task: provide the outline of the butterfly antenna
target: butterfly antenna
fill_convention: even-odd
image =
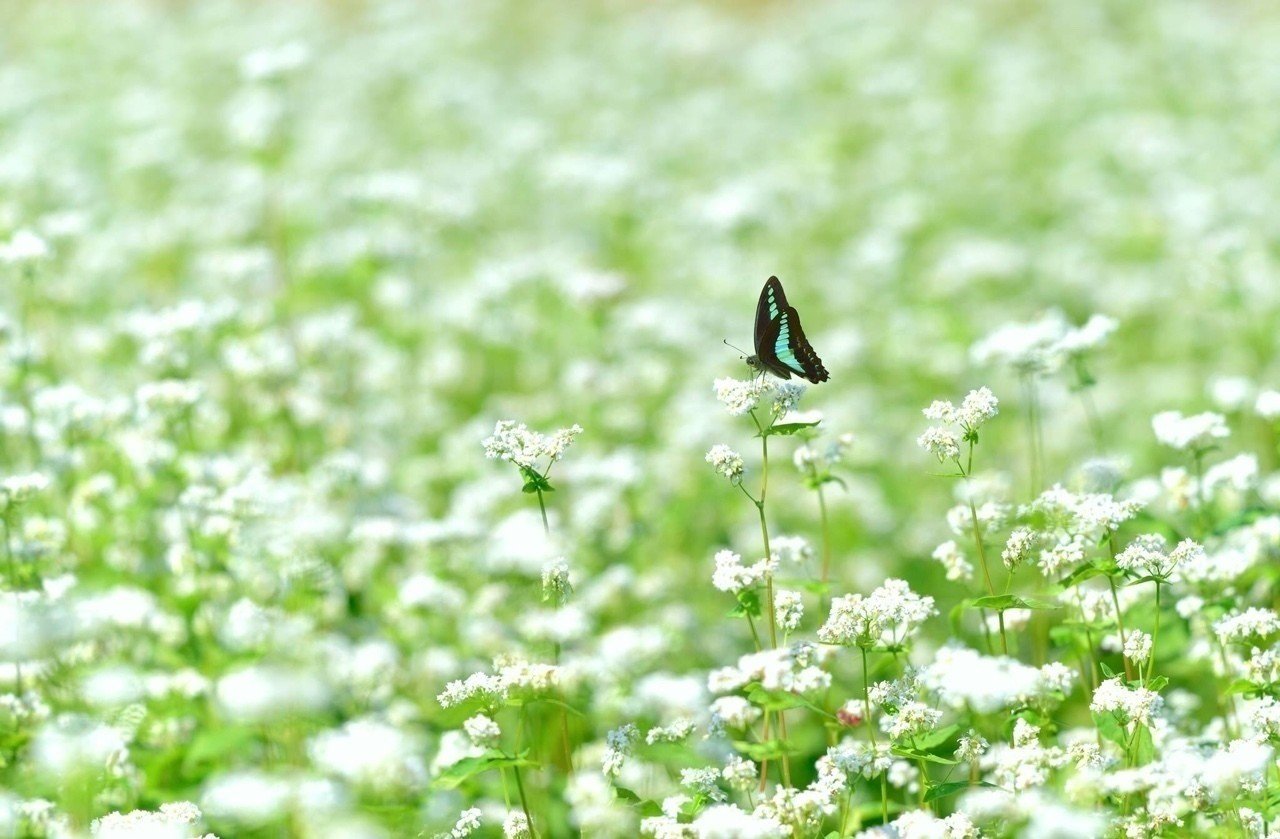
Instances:
[[[732,344],[727,341],[727,339],[723,339],[723,343],[727,346],[737,351],[741,354],[741,357],[745,357],[744,351]]]

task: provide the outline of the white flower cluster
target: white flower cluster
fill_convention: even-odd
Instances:
[[[869,595],[853,594],[836,598],[832,603],[829,617],[818,631],[818,637],[823,643],[869,647],[880,645],[892,646],[903,643],[931,616],[936,614],[933,597],[914,594],[905,580],[889,579]]]
[[[1218,413],[1208,412],[1187,416],[1177,411],[1166,411],[1155,415],[1152,419],[1152,426],[1156,439],[1162,444],[1179,451],[1202,452],[1215,447],[1219,441],[1231,435],[1225,417]]]
[[[963,554],[954,540],[949,540],[936,547],[932,554],[932,558],[940,563],[944,568],[947,580],[951,581],[972,579],[974,567]]]
[[[949,401],[937,400],[922,412],[927,419],[942,424],[927,428],[917,440],[918,445],[942,461],[953,460],[959,458],[962,441],[971,443],[976,441],[978,430],[988,421],[998,414],[999,401],[988,388],[982,387],[967,394],[958,408]]]
[[[1114,714],[1120,723],[1126,725],[1133,723],[1150,725],[1156,712],[1161,708],[1163,701],[1161,695],[1145,688],[1131,688],[1125,685],[1119,677],[1104,680],[1094,692],[1090,706],[1092,712]]]
[[[756,407],[761,397],[773,391],[775,386],[774,380],[767,376],[758,376],[748,380],[741,380],[730,378],[716,378],[713,384],[716,397],[724,406],[730,415],[739,416],[748,413]]]
[[[810,693],[825,689],[831,685],[831,675],[823,666],[826,652],[812,644],[802,643],[776,649],[767,649],[741,656],[735,666],[715,669],[708,675],[708,689],[715,694],[732,693],[753,684],[759,684],[766,690],[791,692],[799,694]],[[721,712],[729,712],[744,720],[749,712],[720,705]]]
[[[1011,323],[1002,326],[973,346],[971,353],[975,361],[982,363],[996,362],[1006,364],[1018,373],[1033,374],[1052,372],[1057,369],[1067,360],[1081,355],[1103,345],[1118,325],[1115,319],[1095,313],[1081,326],[1072,328],[1060,311],[1052,310],[1038,320],[1025,323]]]
[[[744,472],[744,462],[742,456],[726,444],[716,444],[706,454],[705,461],[713,466],[716,472],[733,484],[737,484],[741,482]]]
[[[744,566],[740,555],[728,549],[722,549],[714,556],[715,568],[712,577],[712,583],[717,590],[736,594],[759,586],[776,571],[777,559],[762,559],[749,566]]]
[[[116,812],[95,820],[90,826],[90,835],[96,839],[136,839],[140,837],[156,837],[160,839],[192,839],[198,835],[200,839],[216,839],[212,833],[201,834],[197,827],[203,816],[196,805],[186,801],[163,804],[157,811],[135,810],[124,814]]]
[[[582,427],[576,424],[547,435],[530,430],[526,424],[508,420],[500,420],[495,426],[493,434],[482,442],[486,458],[508,461],[527,469],[536,469],[540,460],[554,462],[562,459],[566,450],[583,431]]]

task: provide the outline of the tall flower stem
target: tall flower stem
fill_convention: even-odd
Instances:
[[[11,540],[11,531],[12,527],[8,513],[0,516],[0,524],[3,528],[3,541],[7,564],[10,590],[16,602],[19,597],[19,582],[15,555]],[[21,661],[16,659],[14,663],[15,671],[15,694],[20,700],[23,694]]]
[[[1121,607],[1118,598],[1118,593],[1114,578],[1110,573],[1107,577],[1113,604],[1116,611],[1116,618],[1122,652],[1122,657],[1127,681],[1133,679],[1133,671],[1131,663],[1124,651],[1127,644],[1127,634],[1125,629]],[[1113,564],[1115,559],[1114,533],[1107,539]]]
[[[1144,680],[1144,684],[1152,679],[1156,658],[1161,616],[1161,582],[1158,580],[1155,581],[1156,592],[1155,601],[1155,623],[1152,638],[1152,645],[1149,658],[1147,672]]]
[[[1197,536],[1201,541],[1209,529],[1209,521],[1207,505],[1207,498],[1205,490],[1203,460],[1204,452],[1198,450],[1193,453],[1193,465],[1196,482],[1196,502],[1198,531]]]
[[[967,501],[971,517],[971,525],[976,547],[989,595],[995,596],[995,589],[990,572],[980,528],[976,506],[971,492],[969,491]],[[961,462],[958,456],[953,459],[962,477],[968,482],[973,471],[974,438],[969,440],[968,447],[967,465]],[[1003,610],[997,610],[997,615],[1003,654],[1008,655],[1008,645],[1003,614]],[[983,618],[985,629],[985,612]]]
[[[1030,476],[1029,496],[1034,497],[1041,487],[1042,464],[1042,448],[1038,391],[1032,374],[1026,374],[1023,378],[1023,388],[1027,403],[1027,423]]]
[[[871,758],[873,768],[876,757],[877,745],[869,698],[869,671],[867,651],[865,647],[860,647],[863,668],[864,708],[865,722],[872,747],[872,754]],[[882,824],[888,824],[887,779],[882,772],[881,777],[881,798]]]
[[[989,594],[994,596],[995,592],[993,583],[989,571],[988,563],[978,520],[976,507],[970,495],[968,502],[971,515],[972,529],[976,546]],[[1003,655],[1009,654],[1005,625],[1003,614],[1003,610],[997,609],[997,615]]]
[[[536,492],[537,497],[541,514],[542,522],[544,526],[544,533],[548,536],[550,535],[549,522],[544,497],[544,492],[539,488]]]
[[[769,429],[762,426],[752,410],[751,416],[759,431],[762,445],[762,477],[759,497],[753,500],[758,512],[766,562],[772,561],[772,554],[765,506],[767,497],[769,470],[769,456],[768,447]],[[778,649],[773,576],[771,572],[766,575],[766,606],[768,613],[768,620],[770,644],[773,649]],[[783,783],[790,784],[789,758],[784,749],[781,760]],[[779,734],[784,744],[787,738],[787,727],[784,711],[778,711],[778,726]]]
[[[537,839],[538,834],[530,811],[528,807],[526,795],[519,766],[513,764],[512,769],[522,810],[527,821],[531,837]],[[514,756],[519,757],[525,721],[525,707],[521,706],[518,715],[515,734]]]
[[[831,558],[831,552],[829,522],[827,507],[823,488],[820,483],[816,489],[819,505],[823,545],[822,550],[822,562],[821,581],[825,586],[829,581]],[[823,599],[824,605],[827,598],[824,591]]]

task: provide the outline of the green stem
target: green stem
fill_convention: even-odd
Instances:
[[[876,759],[877,744],[869,697],[869,669],[867,651],[865,647],[860,647],[863,677],[865,722],[872,747],[872,762]],[[882,773],[881,783],[882,824],[888,824],[887,791],[887,780]]]
[[[828,513],[823,488],[821,484],[816,488],[820,512],[822,537],[823,541],[823,555],[821,581],[824,585],[829,582],[831,555]]]
[[[971,521],[973,534],[989,595],[995,596],[995,592],[981,535],[976,507],[970,493],[968,503],[971,514]],[[1003,611],[997,611],[1003,653],[1008,656],[1008,646],[1003,617]]]
[[[512,767],[522,810],[527,820],[530,834],[533,839],[537,839],[538,835],[531,815],[528,807],[520,770],[518,766]]]
[[[1148,664],[1147,673],[1144,680],[1144,684],[1150,681],[1153,676],[1160,625],[1161,615],[1161,584],[1159,580],[1155,580],[1156,591],[1155,604],[1155,619],[1154,630],[1152,636],[1152,645]]]
[[[1116,611],[1117,626],[1119,632],[1123,662],[1127,681],[1133,679],[1132,665],[1128,657],[1124,652],[1127,642],[1126,632],[1123,621],[1122,612],[1119,602],[1117,590],[1114,579],[1109,573],[1107,576],[1113,603]],[[1114,555],[1114,546],[1112,550]]]
[[[3,528],[3,540],[7,563],[10,589],[16,601],[19,595],[19,584],[16,561],[11,541],[11,523],[7,511],[5,515],[0,516],[0,524]],[[15,659],[14,663],[15,673],[15,694],[20,700],[23,694],[21,660]]]
[[[1205,493],[1203,461],[1203,452],[1197,450],[1193,455],[1193,464],[1196,480],[1196,497],[1197,519],[1199,529],[1197,537],[1201,542],[1209,529],[1207,502],[1207,497]]]
[[[544,532],[548,537],[550,534],[549,523],[544,498],[544,492],[539,488],[536,493],[540,509],[542,521],[544,526]]]

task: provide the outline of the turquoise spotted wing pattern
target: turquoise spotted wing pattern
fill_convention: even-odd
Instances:
[[[804,334],[798,313],[788,303],[781,283],[777,277],[770,277],[766,282],[758,302],[754,337],[756,356],[759,365],[780,378],[789,379],[793,374],[817,384],[829,380],[829,374]]]

